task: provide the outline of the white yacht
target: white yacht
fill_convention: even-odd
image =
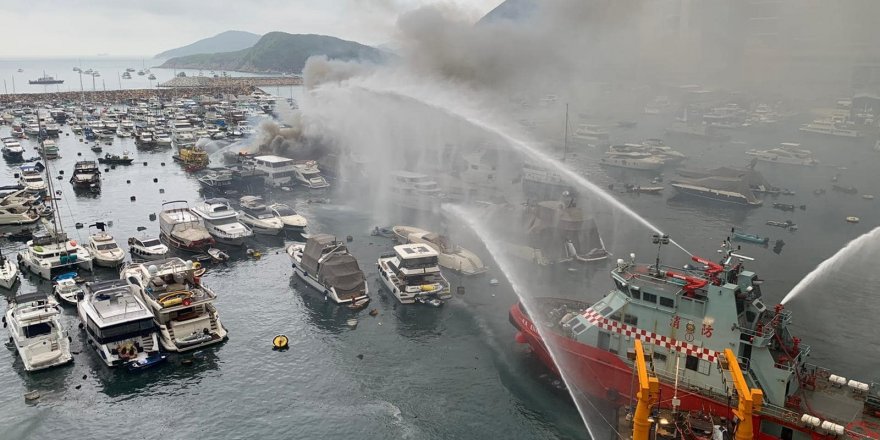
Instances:
[[[92,270],[92,258],[89,252],[74,240],[68,240],[66,233],[57,232],[53,235],[36,235],[26,244],[26,248],[19,253],[20,261],[25,267],[45,280],[51,280],[55,274],[72,271],[77,268]]]
[[[820,119],[807,124],[802,125],[799,129],[802,132],[850,138],[856,138],[861,137],[861,133],[857,130],[850,128],[847,124],[827,119]]]
[[[317,162],[311,160],[309,161],[304,161],[296,162],[293,169],[295,179],[302,185],[310,189],[316,189],[325,188],[330,186],[325,177],[321,175]]]
[[[3,138],[2,140],[3,146],[0,150],[2,150],[2,156],[9,160],[21,160],[23,157],[24,150],[16,138],[9,138]]]
[[[424,243],[438,252],[438,262],[440,266],[457,272],[463,275],[475,275],[487,272],[487,268],[476,254],[450,242],[448,237],[411,226],[395,226],[391,229],[400,243]]]
[[[389,190],[391,194],[391,202],[403,208],[421,211],[426,211],[434,213],[439,213],[440,205],[445,201],[445,197],[436,181],[424,174],[405,171],[395,171],[391,173],[392,182]]]
[[[280,219],[283,225],[283,230],[289,232],[301,233],[307,228],[307,220],[288,205],[281,203],[274,203],[266,207],[270,210]]]
[[[597,125],[587,124],[582,124],[574,131],[574,137],[580,139],[584,140],[590,143],[601,144],[607,144],[610,139],[610,135],[607,130]]]
[[[38,147],[38,151],[41,155],[47,159],[53,159],[59,157],[59,149],[57,145],[53,140],[49,139],[45,139],[39,143]]]
[[[291,259],[294,273],[313,288],[324,294],[325,298],[333,301],[338,304],[345,303],[359,304],[368,300],[368,286],[364,275],[357,262],[356,258],[351,255],[344,243],[327,234],[318,234],[308,238],[307,243],[294,243],[285,250]]]
[[[183,250],[196,252],[201,251],[212,246],[215,242],[206,228],[202,226],[200,218],[193,213],[186,201],[179,200],[162,203],[162,209],[159,215],[160,225],[160,238],[164,239],[170,246]]]
[[[128,240],[129,249],[133,257],[134,257],[144,260],[152,260],[163,259],[167,257],[169,250],[167,246],[162,243],[158,237],[130,237]]]
[[[125,260],[125,253],[118,245],[111,234],[101,231],[89,236],[87,248],[92,256],[93,260],[98,266],[115,268],[122,264]]]
[[[643,153],[634,152],[630,153],[606,153],[606,156],[600,159],[600,165],[639,170],[656,171],[663,167],[665,163],[662,159],[649,153]]]
[[[154,132],[154,140],[157,146],[172,146],[173,140],[171,136],[164,132]]]
[[[266,185],[272,187],[290,186],[296,174],[296,160],[273,155],[263,155],[261,156],[256,156],[252,159],[252,163],[255,170],[258,170],[266,173],[264,180]]]
[[[18,266],[4,255],[0,254],[0,287],[11,290],[12,288],[19,279],[19,273]]]
[[[61,312],[59,305],[44,293],[35,292],[18,295],[10,301],[4,320],[16,349],[22,360],[26,371],[37,371],[65,364],[72,361],[69,340],[62,329],[59,319]]]
[[[422,242],[415,244],[405,244],[394,246],[394,254],[384,255],[378,259],[378,266],[381,282],[402,304],[411,304],[417,302],[438,306],[451,297],[449,282],[443,277],[440,271],[437,251]]]
[[[0,226],[9,225],[28,225],[36,223],[40,218],[39,212],[33,207],[22,205],[9,205],[5,206],[0,206]]]
[[[191,209],[194,214],[201,219],[202,224],[216,241],[222,243],[235,246],[243,245],[246,238],[250,237],[254,234],[250,228],[239,221],[239,215],[230,205],[227,199],[220,198],[211,198],[195,204]]]
[[[760,161],[775,163],[795,165],[810,166],[818,165],[819,161],[814,159],[810,150],[801,149],[799,143],[780,143],[780,147],[764,150],[751,149],[747,151],[746,154],[754,157]]]
[[[42,193],[46,192],[48,187],[46,181],[44,180],[42,172],[33,165],[23,165],[20,167],[19,182],[25,190],[31,193]]]
[[[137,293],[147,306],[159,328],[159,340],[165,350],[179,352],[194,350],[227,340],[227,332],[220,321],[218,312],[213,304],[217,294],[203,284],[196,273],[197,269],[192,261],[184,261],[179,258],[171,258],[146,263],[130,264],[121,270],[121,277],[135,285]]]
[[[76,305],[83,293],[83,289],[78,285],[73,276],[69,276],[65,277],[60,277],[56,279],[53,289],[54,294],[62,301],[67,304]]]
[[[112,280],[86,283],[81,300],[77,302],[77,311],[90,346],[94,348],[103,362],[111,368],[132,363],[143,365],[151,361],[157,362],[163,359],[159,351],[158,330],[152,313],[141,298],[138,292],[139,288],[126,279]]]
[[[250,227],[254,233],[269,235],[277,235],[282,231],[284,224],[280,217],[266,206],[261,197],[257,196],[242,196],[239,201],[241,207],[240,216],[241,222]]]

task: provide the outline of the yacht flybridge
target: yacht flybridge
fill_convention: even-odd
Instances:
[[[65,364],[72,361],[72,356],[68,339],[62,329],[59,319],[61,313],[59,305],[44,293],[34,292],[35,293],[20,294],[11,300],[4,318],[4,323],[8,330],[12,341],[23,362],[26,371],[30,372],[49,368]]]
[[[394,247],[394,254],[384,255],[378,259],[378,266],[381,282],[402,304],[412,304],[416,302],[439,306],[446,300],[451,299],[450,285],[441,273],[438,264],[438,252],[426,244],[422,243],[398,245]]]
[[[179,258],[170,258],[146,263],[130,264],[122,269],[120,276],[134,285],[138,294],[151,312],[159,328],[159,338],[164,350],[178,352],[189,351],[227,340],[227,332],[220,321],[218,312],[213,304],[217,294],[203,284],[196,273],[197,269],[192,261],[184,261]]]
[[[136,292],[136,288],[128,280],[116,280],[86,283],[82,299],[77,302],[77,311],[90,346],[94,348],[103,362],[110,368],[130,363],[141,365],[158,362],[164,358],[160,355],[157,334],[157,327],[151,312]]]

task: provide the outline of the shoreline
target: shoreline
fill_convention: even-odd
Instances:
[[[7,94],[0,95],[0,104],[10,104],[18,101],[24,104],[30,104],[61,101],[62,102],[122,102],[128,100],[146,100],[156,97],[166,101],[176,97],[189,96],[246,95],[253,93],[257,89],[255,85],[233,84],[231,85],[221,85],[210,87],[183,87],[94,91],[81,91]]]

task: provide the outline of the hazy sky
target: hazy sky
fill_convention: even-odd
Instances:
[[[151,0],[0,0],[4,44],[0,44],[0,58],[109,55],[114,56],[149,56],[228,30],[241,30],[261,34],[272,31],[324,34],[378,46],[392,40],[396,31],[397,17],[402,13],[428,4],[445,3],[461,9],[475,20],[499,4],[502,0],[369,0]]]

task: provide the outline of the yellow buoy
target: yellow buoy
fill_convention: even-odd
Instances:
[[[289,338],[285,335],[278,335],[273,338],[273,350],[282,350],[287,349],[289,344]]]

